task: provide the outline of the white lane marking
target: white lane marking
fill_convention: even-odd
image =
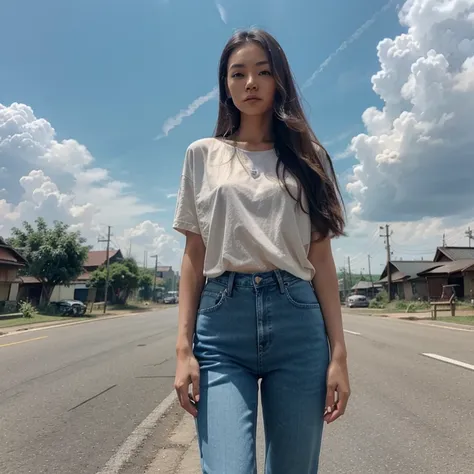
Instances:
[[[468,364],[464,362],[453,359],[436,354],[432,353],[422,353],[422,355],[433,359],[448,363],[457,366],[470,370],[474,371],[474,365]]]
[[[143,441],[153,432],[160,419],[177,399],[176,393],[174,390],[162,401],[132,433],[124,442],[119,449],[109,460],[103,469],[96,474],[118,474],[126,463],[130,459],[140,446]]]
[[[344,328],[344,332],[350,334],[360,336],[361,334],[361,333],[348,330],[345,330]]]
[[[461,328],[449,326],[435,324],[419,322],[414,322],[410,321],[411,323],[419,325],[432,327],[436,328],[447,329],[455,331],[468,332],[474,333],[474,330],[465,328]]]

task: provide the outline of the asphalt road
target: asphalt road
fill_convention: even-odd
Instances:
[[[135,429],[171,392],[173,379],[176,314],[174,309],[59,328],[24,333],[0,338],[0,474],[53,473],[97,474]],[[474,370],[474,332],[460,331],[416,323],[349,314],[345,316],[353,395],[345,417],[325,430],[320,473],[378,474],[383,473],[472,474],[474,470]],[[166,433],[179,426],[180,411],[173,407],[172,416],[159,421],[154,438],[163,437],[157,445],[166,446]],[[139,451],[128,466],[130,472],[144,472],[145,465]],[[468,364],[462,367],[422,355],[427,353]]]
[[[174,377],[174,354],[177,311],[173,309],[58,328],[33,331],[0,338],[0,474],[51,474],[94,474],[100,471],[128,436],[171,391]]]

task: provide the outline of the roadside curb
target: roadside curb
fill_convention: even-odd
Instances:
[[[113,314],[106,316],[101,316],[86,320],[74,321],[74,318],[68,318],[62,322],[54,321],[43,323],[34,323],[27,325],[22,325],[4,328],[0,328],[0,337],[9,336],[15,334],[20,334],[26,332],[30,332],[47,329],[90,323],[106,320],[119,318],[138,315],[156,311],[160,311],[165,308],[154,309],[152,308],[142,311],[125,313],[121,314]]]

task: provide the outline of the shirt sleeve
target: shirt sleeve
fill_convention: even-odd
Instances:
[[[190,232],[197,234],[201,234],[199,224],[196,207],[196,200],[194,184],[193,161],[193,155],[192,150],[188,149],[186,153],[177,199],[175,214],[173,224],[173,229],[183,234]]]

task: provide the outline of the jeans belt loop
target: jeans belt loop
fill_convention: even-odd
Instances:
[[[278,269],[274,271],[278,284],[281,295],[285,293],[285,285],[283,279],[283,277],[280,271]]]
[[[236,272],[230,272],[228,279],[227,290],[227,295],[228,297],[232,297],[232,295],[234,284]]]

